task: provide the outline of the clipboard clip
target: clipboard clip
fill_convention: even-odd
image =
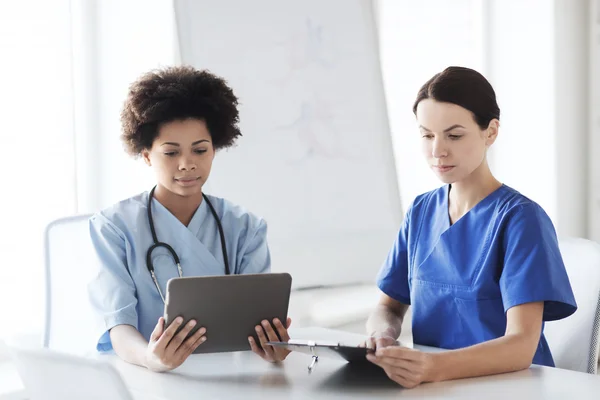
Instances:
[[[310,365],[308,367],[308,374],[311,374],[314,369],[315,368],[318,361],[318,356],[314,354],[314,342],[312,342],[310,347],[309,347],[312,354],[312,357]]]

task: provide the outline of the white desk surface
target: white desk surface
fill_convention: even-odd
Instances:
[[[343,361],[321,358],[313,372],[309,375],[307,368],[311,358],[307,354],[291,353],[281,366],[269,364],[250,352],[192,355],[179,369],[166,373],[154,373],[142,368],[125,363],[113,355],[98,355],[97,358],[114,364],[136,399],[245,399],[331,399],[364,398],[443,399],[500,399],[504,400],[529,399],[561,400],[568,399],[600,399],[600,376],[552,368],[535,366],[520,372],[477,378],[425,384],[413,389],[404,389],[388,379],[382,371],[373,365],[368,369],[351,366]],[[304,328],[290,331],[294,339],[334,340],[349,344],[358,344],[363,336],[344,332],[318,328]]]

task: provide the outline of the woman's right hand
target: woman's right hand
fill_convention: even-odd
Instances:
[[[197,323],[193,320],[189,321],[181,331],[176,336],[175,333],[183,322],[183,317],[177,317],[167,329],[164,328],[165,322],[164,318],[160,317],[156,326],[151,335],[146,352],[144,365],[150,370],[157,372],[162,372],[171,370],[179,367],[196,348],[206,340],[206,336],[204,336],[206,329],[202,327],[196,331],[193,335],[186,339],[189,333]]]
[[[395,337],[397,337],[394,332],[391,331],[391,328],[381,333],[375,333],[364,342],[359,345],[359,347],[366,347],[370,349],[375,350],[379,348],[384,348],[390,346],[398,345],[399,344]]]

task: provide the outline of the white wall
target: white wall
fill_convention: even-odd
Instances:
[[[588,76],[590,80],[588,98],[590,102],[588,107],[589,113],[588,119],[589,125],[590,140],[588,150],[589,184],[588,203],[589,219],[588,230],[591,239],[600,242],[600,157],[598,156],[600,153],[600,0],[590,0],[590,11],[588,17],[590,38],[589,43],[590,55]]]
[[[442,0],[429,0],[418,2],[378,0],[382,64],[395,149],[402,201],[404,208],[418,194],[441,185],[427,168],[419,153],[418,136],[412,112],[412,103],[418,89],[429,77],[450,65],[461,65],[477,69],[487,77],[495,88],[501,112],[500,136],[488,155],[492,171],[503,182],[539,203],[550,216],[561,236],[587,236],[587,204],[588,192],[587,153],[589,139],[588,122],[588,34],[589,0],[464,0],[449,2]],[[598,212],[596,234],[600,238],[600,212]],[[600,194],[600,173],[594,180]]]
[[[501,112],[501,127],[499,137],[493,147],[493,160],[491,167],[498,179],[538,202],[556,223],[557,210],[556,187],[556,143],[555,136],[554,45],[554,8],[551,0],[494,0],[489,3],[491,18],[489,27],[489,45],[487,49],[489,64],[488,77],[495,89]]]
[[[493,150],[493,170],[501,180],[538,202],[551,217],[560,236],[587,236],[587,214],[588,182],[587,174],[588,116],[588,0],[537,0],[515,1],[490,0],[489,5],[492,18],[490,22],[489,77],[496,90],[501,110],[501,134]]]
[[[394,149],[402,203],[405,210],[416,195],[442,185],[427,166],[420,153],[420,138],[412,109],[413,102],[421,85],[436,73],[451,65],[461,65],[480,70],[483,65],[482,38],[480,34],[481,14],[481,6],[479,0],[455,0],[450,2],[442,0],[403,1],[391,0],[379,0],[380,53],[391,128],[394,142]]]
[[[588,235],[588,203],[589,195],[588,146],[591,135],[589,123],[589,51],[590,45],[589,0],[554,0],[554,64],[555,68],[554,127],[556,167],[556,225],[561,235],[585,237]]]
[[[74,3],[74,12],[78,13],[81,21],[77,26],[82,35],[75,48],[80,71],[75,82],[80,101],[76,120],[81,128],[78,132],[78,146],[87,157],[81,157],[82,165],[78,179],[80,197],[79,212],[92,212],[152,187],[154,180],[150,169],[140,160],[134,160],[126,154],[120,140],[120,113],[130,84],[142,74],[152,69],[175,64],[178,60],[178,55],[172,2],[161,0],[135,0],[123,1],[117,0],[89,1],[79,0]]]

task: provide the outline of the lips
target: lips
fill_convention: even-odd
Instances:
[[[441,172],[445,172],[450,170],[454,168],[454,166],[448,165],[433,165],[435,166],[431,166]]]
[[[174,181],[179,185],[183,187],[194,187],[198,186],[200,181],[200,177],[182,177],[180,178],[174,178]]]

